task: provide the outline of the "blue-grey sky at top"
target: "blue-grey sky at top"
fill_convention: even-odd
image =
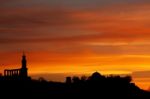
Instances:
[[[82,7],[80,8],[84,7],[82,8],[87,7],[92,7],[99,6],[108,5],[122,3],[126,4],[135,3],[149,3],[150,1],[148,0],[1,0],[0,3],[1,7],[25,7],[41,5],[58,6],[74,7]]]

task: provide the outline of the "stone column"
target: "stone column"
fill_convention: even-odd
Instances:
[[[11,69],[10,71],[10,76],[14,75],[13,74],[13,71]]]
[[[7,70],[7,76],[10,76],[10,72],[11,71]]]
[[[6,76],[6,71],[4,69],[4,76]]]

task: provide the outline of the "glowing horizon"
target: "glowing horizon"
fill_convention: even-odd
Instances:
[[[150,31],[149,27],[150,19],[150,2],[146,0],[88,0],[30,0],[1,0],[0,3],[0,47],[0,65],[1,63],[0,71],[3,73],[4,68],[20,68],[20,61],[23,50],[27,53],[29,73],[31,74],[38,73],[67,73],[65,72],[74,73],[90,73],[95,71],[99,71],[105,74],[109,73],[116,74],[122,74],[131,73],[139,71],[150,71]],[[144,73],[145,76],[150,75]],[[145,82],[145,86],[149,86]],[[135,80],[138,81],[139,84],[139,80]]]

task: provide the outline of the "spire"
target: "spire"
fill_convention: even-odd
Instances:
[[[27,69],[28,71],[27,66],[27,62],[25,53],[23,51],[22,59],[22,63],[21,74],[20,75],[24,77],[27,77],[28,75]]]
[[[26,57],[24,52],[23,51],[22,62],[22,68],[26,68]]]

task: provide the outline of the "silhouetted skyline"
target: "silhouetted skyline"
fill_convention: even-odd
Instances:
[[[4,76],[0,76],[0,86],[1,90],[0,91],[1,95],[0,97],[10,98],[14,98],[18,99],[23,98],[29,98],[27,97],[34,98],[63,98],[71,99],[71,97],[78,98],[109,98],[111,95],[111,98],[120,99],[120,98],[125,99],[123,98],[138,99],[145,99],[150,98],[150,92],[145,90],[140,89],[132,80],[132,76],[126,76],[122,77],[118,75],[111,75],[105,76],[96,71],[89,76],[84,76],[80,77],[76,76],[72,77],[70,76],[66,77],[66,81],[64,82],[56,82],[52,80],[51,81],[47,81],[47,80],[41,77],[37,80],[34,79],[29,77],[28,74],[27,62],[25,54],[23,54],[22,59],[21,61],[22,65],[20,69],[13,69],[7,70],[9,69],[4,70]]]
[[[71,75],[78,74],[86,74],[90,75],[94,72],[97,71],[104,75],[113,74],[131,74],[135,83],[143,89],[147,89],[150,85],[150,74],[147,72],[150,72],[150,31],[149,27],[150,19],[150,0],[0,0],[0,65],[0,72],[3,73],[4,69],[14,69],[20,68],[20,56],[22,55],[22,51],[25,51],[28,57],[28,68],[30,68],[28,71],[29,75],[50,74],[59,74],[70,73]],[[57,80],[60,80],[58,76],[56,76]]]
[[[6,76],[2,77],[0,77],[0,83],[1,91],[0,89],[1,97],[10,98],[15,98],[17,99],[24,98],[22,99],[30,97],[31,98],[59,98],[72,99],[72,97],[75,98],[102,98],[106,99],[107,98],[124,99],[146,99],[150,98],[150,92],[142,90],[135,85],[135,84],[131,82],[132,80],[133,79],[129,76],[127,76],[123,77],[110,75],[111,76],[104,76],[102,75],[98,72],[94,72],[91,76],[87,77],[86,76],[82,76],[81,78],[76,76],[72,77],[66,77],[66,83],[47,81],[42,78],[37,79],[39,80],[25,79],[20,79],[16,78],[10,79],[4,79],[7,78]],[[24,78],[23,76],[20,77]]]

